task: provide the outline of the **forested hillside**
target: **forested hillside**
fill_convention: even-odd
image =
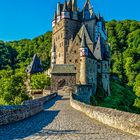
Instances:
[[[114,21],[109,22],[106,24],[108,32],[109,40],[108,40],[111,46],[111,53],[112,61],[111,72],[115,74],[121,79],[122,83],[126,84],[133,88],[133,90],[137,96],[134,105],[140,108],[140,22],[127,20],[123,21],[118,21],[118,22],[114,20]]]
[[[112,20],[114,21],[108,22],[106,23],[107,31],[108,31],[109,41],[111,48],[112,61],[111,64],[111,73],[119,77],[121,81],[122,85],[125,84],[129,85],[131,93],[134,94],[131,90],[133,90],[137,96],[133,96],[134,98],[130,100],[133,102],[136,107],[140,108],[140,22],[136,21],[126,20],[122,21],[118,21]],[[15,95],[9,98],[9,87],[5,84],[8,79],[11,81],[16,79],[14,77],[18,76],[25,80],[25,70],[26,66],[30,63],[31,59],[36,52],[41,59],[43,64],[43,66],[46,71],[49,68],[50,62],[51,36],[51,32],[47,32],[46,34],[38,37],[31,40],[26,39],[18,41],[6,42],[0,41],[0,104],[4,103],[6,100],[6,104],[8,104],[10,100],[13,100],[13,102],[17,103],[22,101],[28,97],[23,96]],[[19,93],[23,93],[24,89],[25,88],[21,88]],[[16,101],[14,101],[16,96],[21,97],[20,99],[16,99]],[[15,85],[16,87],[16,83],[15,81]],[[21,85],[23,85],[22,82]]]
[[[40,58],[41,58],[44,69],[45,70],[49,69],[50,62],[50,58],[51,38],[51,32],[47,32],[47,33],[32,40],[25,39],[23,40],[18,41],[6,42],[0,41],[0,104],[19,104],[23,102],[25,100],[29,99],[29,98],[26,93],[26,88],[24,83],[26,79],[26,75],[25,70],[27,66],[31,62],[33,55],[37,53]],[[31,83],[32,88],[35,88],[38,83],[38,87],[45,87],[44,83],[45,82],[48,81],[45,85],[49,84],[49,79],[44,75],[39,74],[33,77],[36,78]],[[39,82],[40,78],[43,82]]]

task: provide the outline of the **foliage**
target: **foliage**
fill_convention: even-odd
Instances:
[[[0,77],[0,104],[11,105],[20,104],[25,100],[29,99],[29,98],[25,91],[24,80],[22,79],[24,79],[22,75],[18,74],[12,75],[7,75],[10,73],[7,69],[7,71],[3,71],[4,73],[8,73],[4,76],[5,75],[0,75],[1,79]]]
[[[36,74],[31,76],[31,82],[30,82],[32,89],[44,89],[48,87],[49,85],[50,87],[50,77],[47,76],[47,75],[40,73]]]
[[[40,57],[42,61],[43,67],[45,70],[49,68],[50,62],[50,57],[51,39],[51,32],[47,32],[47,33],[43,35],[38,37],[31,40],[27,40],[27,39],[16,41],[8,42],[4,42],[0,41],[0,70],[7,68],[9,66],[13,69],[21,68],[22,69],[26,67],[30,62],[33,56],[33,55],[37,53],[39,57]]]
[[[124,111],[128,112],[139,113],[140,113],[140,110],[136,107],[134,105],[135,99],[137,100],[135,95],[131,89],[129,88],[131,87],[126,86],[124,87],[121,82],[112,80],[111,83],[111,96],[107,96],[103,99],[102,100],[98,100],[100,99],[98,95],[98,93],[95,97],[96,105],[98,105],[104,107],[111,108]]]
[[[29,99],[25,91],[25,88],[24,83],[26,80],[25,70],[27,66],[31,62],[33,55],[37,53],[40,58],[41,58],[44,70],[48,69],[50,65],[50,58],[51,38],[51,32],[47,32],[47,33],[31,40],[27,40],[27,39],[17,41],[7,42],[0,41],[0,104],[8,104],[6,105],[20,104],[25,100]],[[44,88],[50,85],[50,79],[44,75],[43,74],[39,74],[32,77],[32,87],[33,89],[38,88]]]
[[[114,87],[119,88],[117,89],[121,91],[119,93],[125,92],[122,94],[118,94],[118,96],[114,95],[106,99],[114,102],[113,107],[121,109],[121,106],[123,110],[129,111],[133,110],[132,104],[133,102],[135,107],[140,108],[140,80],[139,76],[140,72],[140,22],[132,20],[117,21],[113,20],[114,21],[107,22],[106,25],[108,33],[109,38],[107,39],[110,44],[111,48],[111,73],[117,75],[121,80],[124,86],[117,84],[113,83]],[[36,52],[40,58],[41,58],[44,70],[47,70],[50,66],[50,60],[51,40],[52,32],[47,32],[46,34],[42,35],[31,40],[27,39],[16,41],[6,42],[0,41],[0,77],[1,89],[8,85],[8,81],[12,85],[11,81],[12,76],[22,75],[23,81],[25,80],[25,70],[27,66],[31,61],[32,57]],[[32,79],[33,83],[33,88],[43,88],[49,85],[40,85],[40,87],[37,87],[36,83],[39,83],[39,79],[43,79],[45,77],[36,75],[35,74],[36,80]],[[130,92],[134,94],[132,91],[128,92],[128,90],[124,89],[126,84],[134,89],[136,99],[129,96]],[[128,94],[128,102],[131,98],[130,104],[125,101],[125,107],[123,107],[122,101],[123,97],[127,96],[127,92]],[[9,103],[2,98],[2,91],[0,94],[1,97],[0,100],[1,103],[7,104]],[[11,102],[17,102],[21,102],[19,97],[13,100],[12,98]],[[102,92],[99,88],[100,96],[102,96]],[[15,87],[19,86],[18,83],[14,85]],[[5,96],[7,101],[9,97]],[[9,90],[8,93],[12,94]],[[114,92],[119,92],[117,91],[111,91]],[[100,98],[101,101],[104,100]],[[41,80],[44,81],[46,80]]]
[[[138,74],[136,78],[135,85],[134,83],[135,87],[134,85],[134,90],[136,94],[137,98],[135,100],[135,104],[133,105],[140,109],[140,74]]]
[[[133,88],[134,86],[134,90],[133,90],[136,94],[134,95],[138,96],[135,100],[135,104],[133,105],[139,108],[140,108],[140,99],[139,95],[140,95],[139,91],[140,85],[140,80],[139,76],[140,72],[140,22],[131,20],[117,21],[113,20],[113,21],[106,23],[106,25],[108,32],[109,39],[108,40],[111,46],[111,72],[119,77],[124,85],[126,84],[131,87]]]

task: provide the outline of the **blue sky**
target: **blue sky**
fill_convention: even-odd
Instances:
[[[31,39],[39,35],[43,34],[49,30],[52,30],[51,26],[52,16],[53,18],[54,9],[56,8],[56,4],[58,1],[62,2],[65,0],[0,0],[0,40],[8,41],[11,40],[17,40],[27,38]],[[97,14],[100,10],[101,15],[105,16],[105,20],[110,20],[114,19],[119,20],[128,19],[132,19],[140,21],[140,0],[91,0],[94,10]],[[78,4],[81,9],[86,0],[77,0],[79,4]]]

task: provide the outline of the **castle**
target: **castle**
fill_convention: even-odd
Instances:
[[[91,95],[96,93],[98,86],[104,90],[106,95],[110,95],[110,47],[108,43],[107,32],[105,28],[105,23],[104,18],[100,16],[100,14],[96,15],[90,3],[90,0],[86,0],[86,1],[81,12],[77,5],[77,0],[69,0],[68,2],[65,0],[64,4],[57,2],[57,9],[54,14],[54,17],[52,23],[53,31],[52,40],[51,61],[52,77],[53,87],[57,88],[60,86],[69,85],[69,84],[73,86],[76,85],[78,94],[85,98],[88,97],[88,99]]]

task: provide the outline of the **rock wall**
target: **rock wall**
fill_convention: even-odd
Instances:
[[[19,121],[32,116],[44,110],[43,104],[53,98],[57,96],[57,93],[52,94],[48,95],[48,96],[33,100],[29,100],[24,102],[23,105],[9,106],[0,106],[0,125],[8,124],[11,123]]]
[[[91,118],[95,119],[103,123],[115,128],[120,129],[124,131],[135,135],[140,136],[140,115],[126,112],[116,110],[107,108],[93,106],[87,105],[76,100],[74,95],[72,95],[70,99],[70,103],[72,107],[84,113]]]
[[[74,74],[52,74],[52,78],[51,76],[52,80],[52,83],[51,81],[52,85],[50,86],[52,86],[52,90],[55,91],[56,91],[60,88],[64,88],[62,87],[65,86],[74,87],[76,83],[76,75]],[[59,81],[65,81],[63,82],[65,83],[62,82],[62,85],[60,84],[61,82]]]

